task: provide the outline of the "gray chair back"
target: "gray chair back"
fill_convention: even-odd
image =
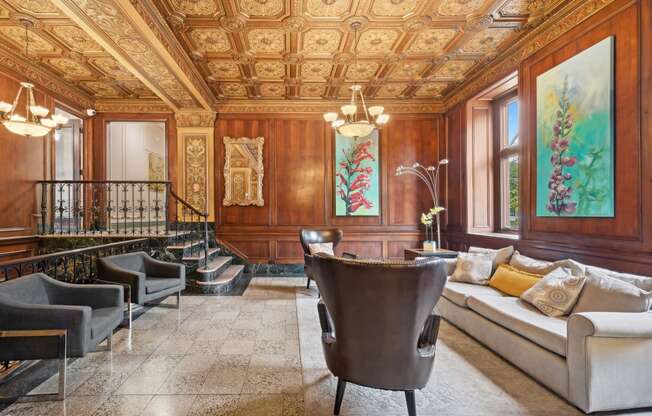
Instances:
[[[121,268],[136,272],[145,272],[145,262],[144,258],[148,255],[144,252],[140,251],[136,252],[116,255],[112,256],[104,257],[103,260],[107,261]]]
[[[434,350],[427,354],[420,350],[418,345],[427,321],[440,297],[446,281],[445,263],[436,260],[412,262],[394,262],[344,259],[321,254],[313,256],[313,272],[334,328],[334,341],[324,341],[324,351],[329,369],[339,378],[365,386],[391,390],[411,390],[423,388],[429,379],[434,359]]]
[[[54,296],[49,285],[45,284],[42,273],[34,273],[26,276],[0,283],[0,297],[7,300],[29,304],[52,304]]]

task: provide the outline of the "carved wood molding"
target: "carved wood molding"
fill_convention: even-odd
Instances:
[[[177,128],[192,127],[206,127],[213,128],[216,114],[213,112],[191,111],[175,112],[175,116]]]
[[[226,136],[223,140],[225,148],[224,180],[225,180],[223,206],[230,206],[234,205],[243,206],[251,205],[258,206],[264,206],[263,191],[264,167],[263,155],[264,137],[251,138],[245,137],[233,138]],[[240,144],[248,147],[252,145],[255,146],[255,154],[254,156],[256,165],[254,169],[257,176],[256,191],[256,199],[238,198],[232,194],[231,159],[231,154],[228,146],[233,144]]]
[[[453,90],[444,100],[446,109],[450,109],[465,100],[470,98],[488,86],[518,69],[520,63],[578,25],[616,0],[574,0],[565,4],[558,12],[546,19],[539,18],[540,25],[525,36],[520,39],[512,46],[502,53],[495,62],[484,67],[482,71]]]
[[[95,102],[95,109],[97,112],[112,113],[171,113],[172,111],[170,107],[161,100],[131,99],[122,100],[111,99],[107,100],[99,100]]]
[[[342,101],[313,101],[291,100],[278,101],[251,100],[249,101],[233,101],[222,104],[218,104],[215,108],[218,113],[322,113],[336,109],[348,102]],[[392,114],[444,113],[445,109],[444,104],[440,102],[409,100],[384,100],[378,99],[373,102],[377,102],[385,107],[385,113]]]

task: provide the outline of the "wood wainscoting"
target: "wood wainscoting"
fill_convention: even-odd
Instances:
[[[446,114],[448,151],[451,172],[460,172],[459,176],[450,176],[447,188],[447,240],[451,248],[464,249],[471,245],[495,247],[513,244],[525,254],[551,260],[571,257],[580,261],[624,271],[652,275],[652,132],[652,25],[652,1],[617,0],[577,26],[521,63],[519,70],[519,99],[521,104],[520,135],[522,144],[521,155],[521,211],[522,227],[519,240],[467,233],[467,193],[464,185],[466,168],[465,129],[465,107],[462,103]],[[616,206],[614,218],[559,218],[537,217],[535,207],[536,177],[536,133],[535,84],[538,75],[608,36],[615,36],[615,171]]]
[[[215,126],[215,165],[217,218],[216,229],[217,237],[252,262],[302,263],[303,255],[298,236],[302,227],[326,228],[337,227],[344,230],[344,240],[337,249],[356,253],[365,257],[402,257],[404,248],[417,247],[423,237],[418,222],[420,214],[433,205],[425,188],[412,177],[394,177],[396,166],[410,164],[416,161],[426,164],[434,164],[439,160],[440,140],[443,136],[443,115],[396,115],[380,133],[381,215],[376,217],[338,217],[334,215],[333,154],[334,132],[319,115],[267,114],[219,114]],[[236,137],[265,137],[264,152],[263,207],[222,206],[224,184],[223,169],[225,136]]]

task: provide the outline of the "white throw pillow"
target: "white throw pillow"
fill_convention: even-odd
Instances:
[[[455,270],[449,280],[455,282],[461,282],[479,285],[488,285],[492,272],[493,260],[493,256],[479,253],[460,253],[458,256]]]
[[[583,272],[586,267],[579,263],[569,259],[561,260],[553,262],[535,259],[521,254],[517,251],[515,251],[512,256],[509,264],[518,269],[530,273],[545,275],[560,267],[565,267],[574,270],[581,268]]]
[[[509,263],[512,256],[514,252],[514,246],[509,246],[499,249],[492,249],[470,246],[468,252],[471,253],[482,253],[491,255],[493,258],[492,274],[497,269],[498,265],[503,264]]]
[[[318,253],[323,253],[334,256],[333,244],[334,243],[331,242],[327,243],[315,243],[309,244],[309,248],[311,256],[312,255],[314,255]]]
[[[536,284],[521,295],[521,299],[533,305],[543,313],[549,316],[556,317],[567,315],[571,312],[579,297],[586,280],[584,269],[580,264],[572,261],[571,267],[558,267],[546,275]]]
[[[627,282],[613,278],[608,275],[593,268],[587,268],[587,279],[577,303],[573,310],[573,313],[589,312],[628,312],[637,313],[649,311],[652,304],[652,292],[645,291]]]
[[[629,283],[643,290],[648,292],[652,291],[652,277],[618,272],[611,270],[597,267],[593,266],[587,266],[587,273],[590,272],[597,274],[602,274],[614,279]]]

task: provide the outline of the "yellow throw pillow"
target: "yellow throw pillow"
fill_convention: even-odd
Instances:
[[[500,264],[489,282],[489,286],[490,286],[500,291],[512,296],[519,297],[526,291],[539,282],[543,276],[538,274],[530,273],[519,270],[512,266],[505,264]]]

